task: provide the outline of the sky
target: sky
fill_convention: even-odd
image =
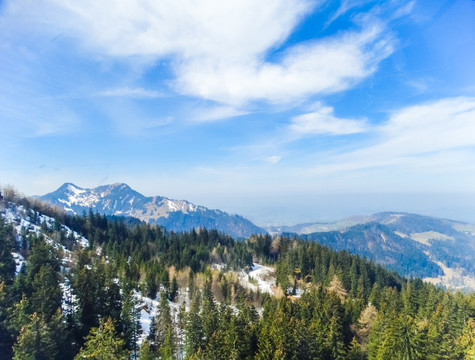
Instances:
[[[122,0],[118,1],[72,0],[0,0],[0,185],[11,185],[27,195],[46,194],[68,181],[85,188],[123,181],[146,196],[161,195],[243,215],[260,225],[335,220],[345,216],[369,214],[386,210],[414,212],[475,222],[475,1],[471,0],[343,0],[337,1],[285,0],[263,1],[239,0]]]

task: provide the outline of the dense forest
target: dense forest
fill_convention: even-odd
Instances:
[[[475,295],[448,292],[415,278],[406,279],[364,258],[342,251],[337,252],[315,242],[282,236],[256,235],[240,242],[214,230],[198,229],[183,233],[175,233],[158,226],[120,218],[110,218],[90,212],[74,216],[40,202],[9,193],[0,203],[0,342],[0,359],[315,359],[475,359]],[[236,272],[250,270],[254,263],[264,264],[275,269],[275,290],[273,296],[246,288],[236,277]],[[145,334],[139,320],[144,310],[154,315]],[[144,308],[142,298],[155,302],[156,309]],[[18,270],[13,254],[19,254],[25,260]],[[7,212],[15,215],[12,221],[7,220]]]

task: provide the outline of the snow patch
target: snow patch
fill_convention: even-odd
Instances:
[[[22,266],[25,262],[25,261],[24,257],[20,254],[15,252],[12,252],[12,255],[14,259],[16,267],[15,274],[17,276],[20,271]]]
[[[469,289],[473,291],[475,288],[475,277],[465,275],[463,269],[459,268],[450,268],[445,265],[439,261],[433,261],[443,270],[444,274],[437,277],[429,277],[422,279],[426,282],[436,285],[441,285],[453,290],[459,290],[461,291]]]
[[[256,292],[259,291],[262,293],[268,293],[272,295],[274,294],[275,282],[275,271],[273,268],[254,263],[249,273],[242,271],[238,273],[239,281],[241,285]]]

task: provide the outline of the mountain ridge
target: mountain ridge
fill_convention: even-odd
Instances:
[[[432,283],[461,290],[470,289],[475,289],[475,226],[465,222],[403,212],[394,212],[386,211],[367,216],[346,218],[340,221],[331,223],[314,223],[298,224],[288,228],[298,231],[281,231],[280,234],[297,236],[306,240],[319,242],[336,250],[346,250],[369,258],[405,276],[419,276]]]
[[[79,214],[90,209],[106,215],[127,216],[134,217],[146,222],[163,226],[172,231],[185,231],[194,228],[205,227],[209,229],[216,229],[237,238],[244,237],[257,233],[265,233],[266,231],[240,215],[230,214],[220,210],[207,208],[203,206],[196,205],[186,200],[176,200],[161,196],[146,196],[134,190],[128,185],[124,183],[117,183],[99,186],[95,188],[83,188],[67,181],[55,191],[39,197],[40,200],[45,201],[63,208],[70,213]]]

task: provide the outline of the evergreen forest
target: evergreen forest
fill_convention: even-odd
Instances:
[[[215,230],[201,228],[179,234],[159,226],[118,217],[110,218],[91,211],[74,216],[35,200],[12,194],[0,201],[0,359],[28,360],[73,359],[317,359],[339,360],[344,359],[404,360],[475,359],[475,295],[451,292],[424,282],[418,278],[405,278],[357,255],[344,251],[335,251],[316,242],[283,236],[257,235],[239,241]],[[274,269],[275,280],[272,294],[246,287],[237,274],[250,271],[255,263]],[[25,261],[19,266],[13,254],[19,254]],[[148,314],[149,323],[144,326],[144,314]],[[10,221],[6,213],[15,214]]]

